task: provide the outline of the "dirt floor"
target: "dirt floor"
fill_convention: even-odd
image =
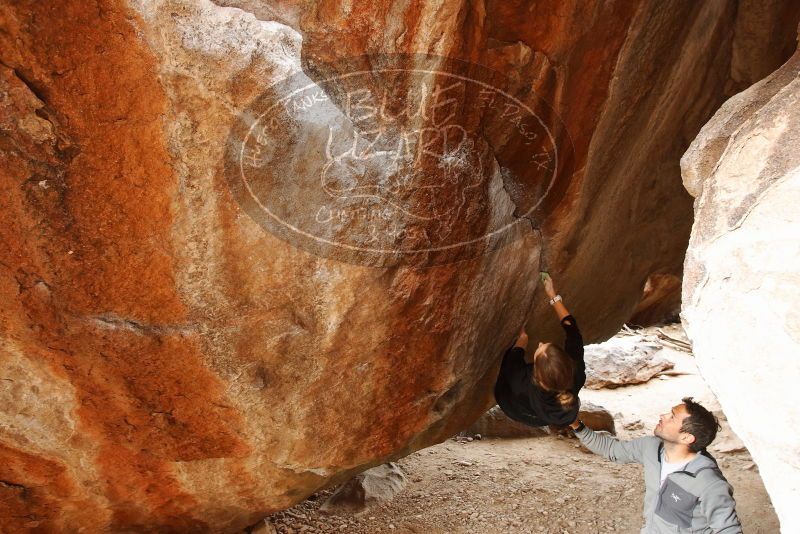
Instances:
[[[578,448],[577,440],[554,436],[507,440],[487,439],[469,441],[452,439],[409,456],[398,462],[407,477],[406,487],[389,503],[377,504],[359,514],[336,515],[324,514],[317,511],[332,490],[321,492],[291,509],[266,518],[261,531],[294,534],[314,532],[368,534],[383,532],[428,534],[461,533],[638,533],[642,523],[641,515],[644,487],[640,465],[616,465]],[[675,370],[686,374],[656,378],[645,384],[609,390],[582,390],[581,398],[603,406],[614,414],[619,436],[624,439],[651,434],[659,414],[667,410],[684,396],[692,396],[712,410],[719,410],[718,403],[701,378],[690,354],[666,348],[661,353],[676,363]],[[773,534],[779,532],[779,524],[757,469],[747,451],[723,419],[723,429],[710,450],[718,460],[723,472],[734,487],[738,513],[747,534]]]

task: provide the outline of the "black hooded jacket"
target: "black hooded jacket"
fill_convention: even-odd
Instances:
[[[498,404],[506,415],[516,421],[533,426],[555,425],[564,426],[573,422],[577,417],[580,403],[576,402],[571,409],[565,410],[556,399],[556,393],[541,390],[532,380],[534,366],[525,362],[525,350],[519,347],[512,347],[505,353],[495,388],[495,397]],[[564,349],[575,361],[575,370],[571,392],[577,396],[586,381],[583,342],[576,320],[571,314],[561,319],[561,325],[567,334]]]

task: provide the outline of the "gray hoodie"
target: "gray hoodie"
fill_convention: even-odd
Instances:
[[[710,533],[741,534],[742,530],[736,512],[732,489],[722,474],[711,455],[699,454],[688,463],[683,470],[669,474],[661,486],[660,480],[663,441],[653,436],[626,441],[621,441],[605,433],[598,433],[586,428],[575,433],[582,443],[593,452],[617,463],[638,463],[643,464],[646,488],[643,515],[645,523],[640,534]]]

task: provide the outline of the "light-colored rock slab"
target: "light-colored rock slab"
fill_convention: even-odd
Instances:
[[[695,221],[685,263],[682,316],[701,372],[719,399],[734,431],[741,437],[757,463],[785,533],[800,532],[800,518],[796,509],[800,498],[800,432],[794,422],[800,419],[800,406],[795,400],[800,374],[800,184],[800,54],[796,54],[787,64],[758,84],[730,99],[703,129],[681,161],[685,186],[695,197]]]
[[[339,487],[326,501],[319,509],[324,513],[359,513],[374,505],[390,501],[394,496],[404,488],[406,481],[406,476],[396,463],[388,463],[367,470],[357,475]]]
[[[603,343],[584,346],[587,378],[585,387],[590,389],[611,388],[646,382],[662,372],[673,368],[674,364],[659,354],[662,346],[642,335],[619,335]]]

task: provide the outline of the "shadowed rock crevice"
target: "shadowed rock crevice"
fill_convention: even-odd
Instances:
[[[105,314],[88,319],[101,328],[118,329],[123,329],[131,331],[141,335],[157,336],[183,334],[197,333],[197,327],[190,325],[160,325],[144,324],[135,320],[118,317],[112,314]]]

